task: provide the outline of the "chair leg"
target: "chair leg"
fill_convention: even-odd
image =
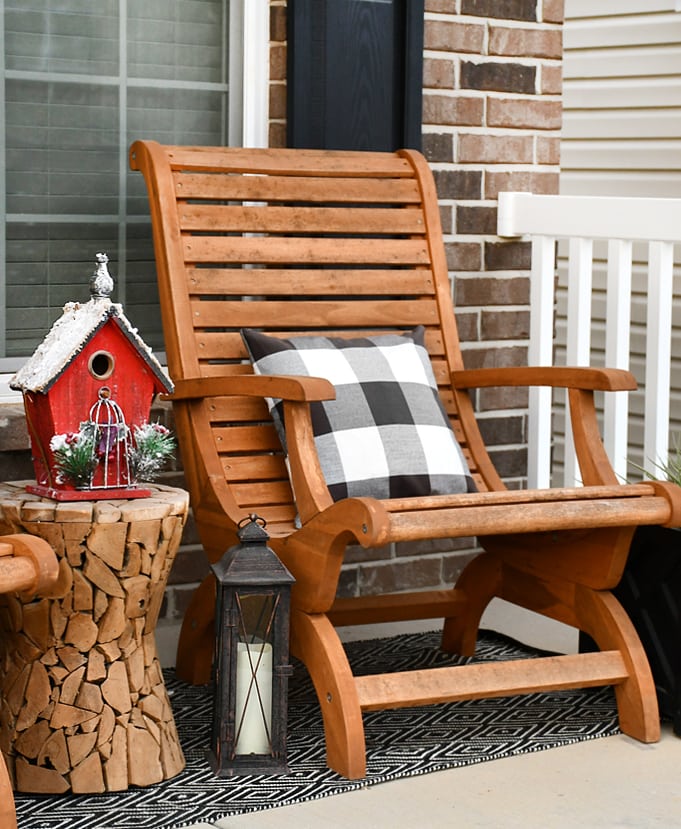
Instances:
[[[482,553],[467,564],[456,583],[456,593],[465,596],[464,610],[458,615],[444,619],[441,647],[444,652],[469,656],[475,653],[476,644],[481,617],[492,598],[498,594],[502,570],[502,563],[493,555]]]
[[[313,681],[320,705],[324,725],[328,766],[348,779],[359,779],[366,776],[366,751],[362,713],[353,675],[343,646],[334,627],[324,614],[307,614],[295,609],[291,614],[291,652],[304,663]]]
[[[581,627],[596,643],[600,650],[616,650],[620,652],[628,672],[628,679],[614,687],[618,709],[620,729],[624,733],[644,743],[657,742],[660,738],[660,719],[655,686],[647,657],[638,635],[631,621],[616,597],[608,591],[595,591],[588,588],[580,588],[577,592],[576,612]]]
[[[16,814],[11,781],[9,775],[2,753],[0,753],[0,826],[3,829],[17,829]]]
[[[176,659],[176,674],[179,679],[194,685],[206,684],[210,682],[214,653],[215,631],[215,580],[212,574],[207,576],[194,593],[184,617],[178,643]]]

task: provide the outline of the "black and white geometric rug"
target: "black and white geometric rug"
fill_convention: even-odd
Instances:
[[[351,782],[326,768],[321,716],[306,669],[298,663],[289,686],[288,755],[289,775],[263,775],[221,779],[214,777],[204,756],[210,740],[211,696],[210,688],[189,686],[176,680],[170,671],[166,676],[187,768],[174,778],[154,786],[100,795],[15,795],[19,829],[169,829],[203,821],[210,823],[228,815],[275,807],[336,794],[400,778],[551,748],[618,733],[616,706],[611,687],[533,694],[519,697],[481,700],[368,713],[364,717],[367,746],[367,778]],[[439,652],[439,632],[414,634],[347,644],[347,650],[355,673],[371,673],[457,664],[470,661]],[[498,634],[482,631],[474,660],[485,661],[536,656],[540,653]]]

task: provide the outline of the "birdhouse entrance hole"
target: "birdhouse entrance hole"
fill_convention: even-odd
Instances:
[[[98,380],[104,380],[110,377],[113,373],[115,365],[115,361],[113,355],[105,351],[97,351],[91,355],[88,364],[88,370],[93,377]]]

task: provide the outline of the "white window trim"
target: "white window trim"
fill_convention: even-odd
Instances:
[[[230,4],[230,83],[229,143],[234,146],[255,147],[264,147],[268,146],[269,117],[269,0],[233,0]]]

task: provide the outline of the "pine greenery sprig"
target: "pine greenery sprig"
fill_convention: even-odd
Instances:
[[[91,423],[82,423],[80,431],[52,436],[50,447],[54,457],[54,463],[57,474],[57,483],[69,482],[76,487],[87,487],[91,485],[93,474],[98,462],[95,453],[96,427]]]
[[[633,464],[637,468],[642,471],[647,478],[652,479],[663,479],[681,485],[681,437],[678,433],[673,436],[672,444],[667,461],[660,460],[654,462],[654,466],[659,472],[655,474],[646,470],[641,465]]]
[[[130,472],[133,480],[142,481],[151,481],[156,477],[167,460],[173,457],[173,453],[175,449],[175,440],[167,428],[158,423],[146,423],[139,426],[134,426],[133,431],[134,444],[129,453]]]

